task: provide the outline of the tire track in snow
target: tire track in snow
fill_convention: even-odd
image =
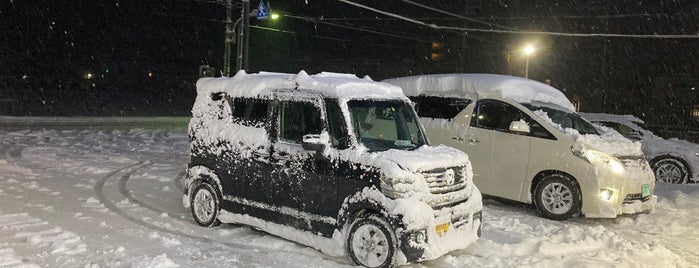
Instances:
[[[181,220],[190,214],[175,213],[166,211],[156,207],[149,205],[142,201],[134,197],[131,193],[127,188],[127,183],[131,176],[121,176],[118,185],[118,189],[121,194],[126,197],[129,202],[133,203],[150,210],[156,212],[160,213],[164,213],[168,215],[177,220],[183,221],[185,220]]]
[[[95,183],[93,188],[98,199],[105,207],[119,216],[138,225],[164,233],[170,234],[202,242],[224,245],[231,248],[249,250],[253,255],[240,255],[238,256],[246,261],[244,263],[252,263],[256,266],[263,265],[257,259],[256,255],[262,252],[272,253],[282,251],[296,255],[305,255],[312,258],[318,258],[340,264],[337,259],[320,253],[317,255],[307,254],[300,251],[292,251],[271,247],[256,246],[247,244],[219,240],[206,237],[189,234],[182,231],[167,228],[150,223],[145,220],[130,215],[124,210],[120,208],[113,202],[106,197],[104,190],[106,182],[119,176],[120,180],[118,185],[119,193],[125,196],[131,203],[132,199],[138,205],[144,203],[129,194],[125,195],[128,191],[126,188],[126,183],[131,175],[142,169],[151,165],[155,162],[168,158],[168,157],[140,161],[123,167],[108,173]],[[149,206],[143,206],[144,208],[161,213],[165,211]],[[172,217],[168,217],[180,222],[192,224],[192,222]],[[283,238],[274,236],[275,238],[286,241]]]
[[[176,192],[182,193],[184,190],[183,186],[181,182],[184,181],[185,171],[182,171],[176,175],[172,182],[173,182],[174,186],[177,191]]]

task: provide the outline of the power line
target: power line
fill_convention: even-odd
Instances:
[[[330,40],[342,42],[353,43],[360,43],[352,40],[338,38],[326,36],[316,35],[312,35],[300,33],[279,29],[259,26],[251,25],[250,28],[254,28],[256,29],[277,32],[295,35],[300,35]],[[396,49],[402,49],[406,50],[409,48],[402,46],[394,46],[382,44],[360,42],[362,43],[361,44],[374,46],[391,48]]]
[[[641,13],[639,14],[627,14],[605,15],[567,15],[545,16],[519,16],[497,17],[489,17],[490,19],[501,20],[522,20],[545,19],[557,19],[561,18],[566,19],[592,19],[596,18],[601,19],[618,19],[640,17],[644,18],[659,17],[666,17],[669,15],[666,13]],[[673,15],[683,15],[688,16],[692,14],[687,13],[673,13]]]
[[[504,26],[497,24],[487,22],[471,18],[457,14],[449,12],[421,4],[408,0],[403,0],[401,1],[415,6],[421,7],[435,12],[436,12],[448,15],[455,17],[473,22],[489,25],[489,26],[493,27],[493,26],[505,29],[512,30],[517,30],[517,28],[515,28]]]
[[[654,39],[699,39],[699,35],[660,35],[654,34],[650,35],[646,34],[641,35],[623,34],[595,33],[571,33],[559,32],[537,31],[524,31],[502,30],[471,28],[444,26],[433,24],[429,24],[424,22],[374,8],[347,0],[339,0],[339,1],[353,6],[372,11],[377,13],[396,18],[426,27],[441,30],[452,30],[478,32],[491,33],[521,34],[532,35],[546,35],[557,36],[580,37],[604,37],[627,38]]]
[[[329,22],[322,20],[306,17],[302,17],[288,14],[283,16],[286,17],[312,22],[318,23],[325,24],[337,27],[349,29],[381,35],[386,36],[409,40],[428,43],[434,42],[431,40],[427,40],[415,38],[389,33],[382,32],[370,29],[352,26],[341,24]]]

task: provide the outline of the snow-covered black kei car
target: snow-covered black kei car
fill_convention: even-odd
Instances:
[[[346,74],[321,73],[316,75],[266,73],[248,74],[242,71],[231,78],[204,78],[197,82],[197,96],[189,126],[191,155],[184,183],[183,205],[191,208],[193,218],[199,225],[211,227],[223,222],[245,224],[315,248],[331,255],[347,255],[354,264],[370,267],[386,267],[411,262],[433,259],[453,250],[466,248],[480,236],[482,208],[481,194],[473,184],[471,166],[465,153],[446,146],[429,146],[417,117],[409,101],[398,87]]]

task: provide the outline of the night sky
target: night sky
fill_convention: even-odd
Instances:
[[[368,75],[377,80],[399,76],[434,73],[472,72],[524,75],[524,57],[521,50],[525,43],[533,43],[538,49],[530,59],[529,78],[541,81],[549,79],[571,98],[581,98],[583,111],[631,113],[656,124],[675,124],[689,118],[689,110],[697,98],[691,88],[697,83],[699,38],[650,38],[579,36],[560,36],[548,34],[522,34],[534,31],[589,34],[656,35],[696,35],[699,30],[699,4],[694,1],[557,1],[527,0],[351,1],[426,23],[452,28],[434,29],[336,1],[299,0],[273,1],[269,2],[273,11],[282,15],[278,21],[259,21],[251,18],[250,60],[248,72],[268,71],[297,73],[300,69],[312,73],[328,71]],[[225,8],[218,1],[192,0],[99,1],[15,1],[0,2],[0,93],[0,114],[21,115],[188,115],[194,95],[194,88],[200,65],[208,65],[220,70],[223,64]],[[507,30],[511,33],[471,31],[463,29]],[[441,59],[432,60],[432,53],[441,54]],[[84,78],[88,72],[95,76],[91,79]],[[241,13],[236,7],[234,14],[237,18]],[[260,2],[254,0],[250,3],[255,7]],[[433,49],[433,42],[441,46]]]

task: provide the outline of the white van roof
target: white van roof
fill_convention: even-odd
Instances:
[[[197,81],[197,92],[200,96],[218,92],[224,92],[233,97],[261,97],[270,96],[274,90],[285,89],[296,89],[303,91],[317,93],[330,97],[350,99],[366,99],[373,98],[396,99],[407,99],[399,87],[385,83],[374,81],[367,77],[361,79],[353,74],[346,74],[323,72],[313,75],[308,75],[305,71],[301,71],[297,74],[262,72],[254,74],[249,74],[241,70],[234,77],[202,78]]]
[[[522,103],[538,102],[551,103],[571,111],[576,111],[574,107],[562,92],[557,89],[542,83],[524,78],[504,75],[490,74],[434,74],[388,79],[382,81],[401,87],[406,95],[410,96],[427,95],[425,96],[480,97],[488,97],[507,98]]]

